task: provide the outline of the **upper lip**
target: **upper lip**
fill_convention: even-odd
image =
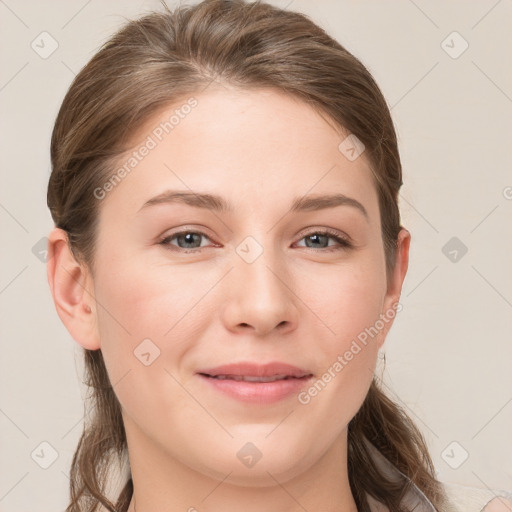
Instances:
[[[208,375],[214,377],[220,375],[228,375],[252,377],[270,377],[280,375],[299,378],[306,376],[312,376],[311,372],[286,363],[279,362],[275,362],[264,364],[259,364],[248,362],[239,362],[210,368],[200,369],[197,373]]]

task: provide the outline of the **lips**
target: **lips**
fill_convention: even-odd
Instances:
[[[298,378],[286,375],[279,375],[268,377],[249,376],[233,375],[219,375],[215,376],[207,375],[207,376],[215,379],[224,380],[228,379],[230,380],[252,382],[274,382],[278,380],[285,380]]]
[[[259,407],[274,404],[282,400],[291,399],[299,393],[314,375],[309,371],[286,363],[274,362],[262,365],[248,362],[241,362],[232,364],[202,369],[197,372],[198,377],[211,389],[225,397],[233,398],[247,406],[251,404]]]
[[[273,382],[278,380],[299,379],[311,377],[312,373],[306,370],[286,363],[276,362],[268,363],[264,365],[247,362],[240,362],[211,368],[201,369],[196,373],[219,380],[229,380],[253,382]]]

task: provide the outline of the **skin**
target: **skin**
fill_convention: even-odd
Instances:
[[[336,128],[306,104],[274,90],[236,91],[213,87],[195,96],[199,104],[101,201],[94,274],[74,260],[66,244],[66,233],[56,227],[49,236],[48,279],[58,314],[76,342],[90,350],[102,349],[110,379],[123,410],[137,511],[257,512],[264,502],[266,512],[357,511],[347,478],[347,425],[362,404],[372,380],[378,354],[392,320],[307,404],[301,404],[295,395],[272,404],[246,404],[215,391],[194,373],[200,369],[238,361],[286,362],[311,371],[317,380],[351,345],[354,339],[397,304],[407,269],[410,235],[405,229],[400,232],[394,272],[387,280],[377,192],[364,154],[350,162],[337,147],[348,134]],[[233,204],[233,212],[222,213],[178,203],[154,205],[140,210],[144,202],[167,189],[215,193]],[[291,201],[298,196],[339,192],[359,201],[367,211],[367,218],[356,208],[347,205],[316,211],[290,212]],[[262,246],[263,254],[249,264],[235,250],[250,235]],[[146,337],[160,349],[160,355],[147,367],[133,353]],[[249,441],[261,451],[263,457],[250,468],[241,463],[236,453]],[[159,122],[170,118],[176,104],[159,113],[136,134],[140,145]],[[332,239],[309,237],[327,227],[351,238],[354,248],[345,248]],[[207,234],[192,241],[176,237],[165,246],[158,241],[183,229]]]

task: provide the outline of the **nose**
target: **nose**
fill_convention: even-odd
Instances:
[[[269,335],[275,328],[281,335],[293,331],[297,326],[299,313],[297,307],[298,298],[293,291],[294,287],[293,280],[283,261],[269,251],[265,251],[254,261],[249,263],[240,258],[235,254],[234,268],[230,271],[224,283],[224,306],[222,312],[223,321],[228,330],[235,332],[250,332],[254,335],[261,336]]]

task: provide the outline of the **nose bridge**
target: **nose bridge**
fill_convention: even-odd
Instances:
[[[287,295],[286,290],[287,288],[282,280],[286,278],[286,271],[283,264],[281,252],[275,246],[272,240],[272,233],[264,233],[257,238],[252,236],[247,237],[237,246],[236,251],[239,261],[236,262],[235,267],[237,278],[244,284],[243,288],[253,297],[259,296],[267,301],[282,300],[286,300],[282,295]],[[276,276],[282,274],[280,279]]]
[[[283,255],[274,242],[272,232],[267,233],[263,229],[259,235],[249,236],[242,240],[235,249],[233,269],[230,273],[227,295],[227,316],[226,320],[234,329],[239,324],[250,325],[260,333],[266,332],[284,322],[294,324],[296,320],[296,314],[289,274],[286,270]]]

